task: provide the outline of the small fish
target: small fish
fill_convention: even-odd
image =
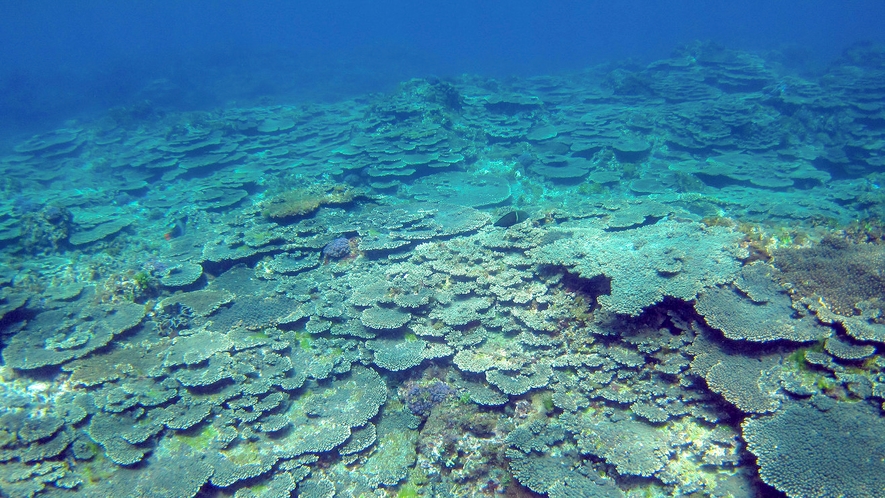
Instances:
[[[509,212],[496,221],[493,225],[500,227],[509,227],[526,220],[530,216],[528,212],[521,210],[514,210]]]
[[[181,236],[185,234],[187,221],[186,216],[176,221],[164,235],[164,239],[168,241]]]

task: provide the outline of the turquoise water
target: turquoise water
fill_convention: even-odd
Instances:
[[[0,490],[4,496],[308,496],[884,496],[885,491],[884,275],[885,49],[874,44],[855,45],[818,73],[801,73],[784,66],[782,52],[750,52],[697,41],[649,63],[620,62],[543,75],[505,78],[477,75],[404,79],[388,91],[299,104],[226,103],[209,110],[178,110],[144,101],[79,118],[19,140],[2,153],[0,320],[3,364],[0,371]]]

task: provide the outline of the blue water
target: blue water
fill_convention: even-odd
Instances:
[[[578,497],[882,497],[885,493],[885,5],[882,1],[490,1],[408,2],[158,1],[0,2],[0,497]]]
[[[668,55],[676,46],[698,40],[713,40],[735,49],[786,50],[786,64],[813,71],[833,60],[847,45],[864,40],[882,42],[885,5],[876,0],[707,2],[682,0],[663,2],[632,0],[618,2],[580,1],[534,2],[530,1],[372,2],[205,1],[183,2],[147,1],[118,2],[89,0],[76,3],[40,0],[31,2],[1,2],[0,15],[0,136],[17,135],[76,116],[147,99],[177,109],[201,109],[234,101],[250,101],[269,96],[285,101],[326,100],[387,89],[409,77],[474,73],[488,76],[545,74],[630,58],[645,63]]]

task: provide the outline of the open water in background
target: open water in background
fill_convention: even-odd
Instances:
[[[66,119],[148,100],[154,105],[177,110],[204,109],[236,102],[241,105],[256,104],[263,98],[278,103],[337,100],[343,97],[392,89],[396,83],[412,77],[443,76],[473,73],[488,76],[547,74],[630,58],[642,64],[668,56],[677,46],[697,40],[714,41],[733,49],[782,51],[785,64],[803,72],[822,68],[852,42],[885,40],[885,3],[876,0],[742,1],[552,1],[374,1],[335,0],[322,2],[254,1],[38,1],[18,2],[3,0],[0,9],[0,138],[21,137],[56,126]]]

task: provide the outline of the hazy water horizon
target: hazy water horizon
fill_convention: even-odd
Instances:
[[[24,3],[5,2],[0,9],[0,42],[5,48],[0,57],[0,137],[23,136],[76,117],[100,115],[110,108],[150,101],[152,105],[183,110],[271,102],[328,101],[370,92],[385,91],[406,78],[474,73],[490,76],[526,76],[576,70],[605,62],[632,60],[640,64],[667,56],[678,46],[698,40],[715,42],[733,49],[782,52],[784,62],[808,71],[825,66],[852,44],[865,41],[879,43],[885,38],[878,20],[885,17],[885,4],[869,0],[850,1],[719,2],[630,0],[616,3],[565,1],[546,4],[526,1],[379,2],[333,1],[307,6],[281,1],[249,2],[240,1],[202,2],[37,1]]]

